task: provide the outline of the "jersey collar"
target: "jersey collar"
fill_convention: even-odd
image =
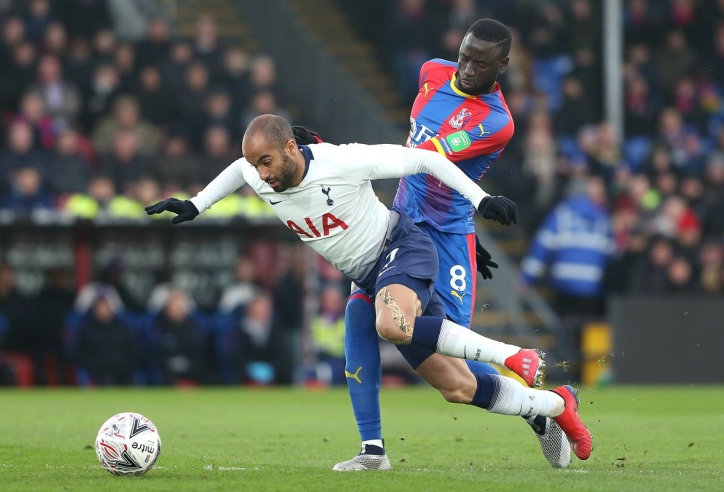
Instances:
[[[477,99],[478,96],[474,95],[470,95],[463,92],[456,87],[455,82],[457,80],[457,76],[456,72],[453,72],[450,84],[451,89],[458,95],[467,98],[473,99]],[[500,85],[495,81],[492,94],[500,90]],[[481,94],[482,96],[486,94]]]
[[[306,177],[310,166],[310,163],[314,158],[313,154],[310,148],[304,145],[300,145],[298,146],[304,157],[305,161],[305,168],[302,180]]]

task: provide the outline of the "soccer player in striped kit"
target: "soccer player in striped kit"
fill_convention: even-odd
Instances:
[[[501,154],[514,132],[514,123],[496,78],[507,68],[512,37],[510,30],[500,22],[483,18],[472,25],[462,41],[457,62],[436,59],[426,62],[420,70],[419,91],[410,114],[410,131],[406,146],[440,153],[452,161],[472,180],[477,182]],[[401,178],[393,208],[404,211],[433,241],[438,250],[439,264],[436,291],[443,301],[447,317],[459,325],[470,327],[476,289],[476,263],[484,278],[492,276],[489,267],[497,267],[483,247],[476,240],[473,219],[474,209],[467,199],[431,175],[417,174]],[[348,387],[362,442],[361,452],[350,460],[336,464],[333,469],[339,471],[368,470],[385,470],[391,467],[382,438],[379,396],[381,369],[372,300],[363,291],[354,291],[349,299],[345,317],[347,326],[345,343],[346,373],[357,377],[348,377]],[[424,348],[398,345],[397,347],[412,367],[451,403],[474,404],[477,373],[499,374],[490,364],[449,358]],[[570,464],[571,448],[566,435],[553,419],[531,415],[526,419],[535,432],[546,458],[553,467],[565,467]],[[521,374],[524,360],[519,356],[505,362],[507,367]],[[529,386],[536,384],[530,373],[525,379]]]

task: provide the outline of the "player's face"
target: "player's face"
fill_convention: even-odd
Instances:
[[[283,148],[270,144],[264,137],[254,138],[244,142],[244,155],[246,159],[257,171],[260,177],[277,193],[285,191],[289,188],[298,185],[301,181],[300,177],[303,172],[303,165],[300,172],[300,167],[292,155],[294,151],[298,152],[295,141],[291,139]]]
[[[468,33],[462,41],[459,52],[457,78],[455,83],[457,88],[467,94],[474,95],[487,93],[491,92],[499,74],[504,72],[509,62],[509,56],[502,56],[501,49],[493,43],[476,38],[472,33]]]

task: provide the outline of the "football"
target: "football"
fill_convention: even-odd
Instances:
[[[155,425],[147,418],[140,414],[131,412],[126,412],[114,415],[104,422],[97,433],[95,448],[100,463],[106,470],[115,475],[142,475],[153,467],[161,452],[161,440]]]

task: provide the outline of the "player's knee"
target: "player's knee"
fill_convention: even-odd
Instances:
[[[376,321],[376,328],[379,335],[382,338],[386,341],[395,344],[399,344],[404,342],[407,337],[393,321],[389,319],[382,319],[378,318]]]
[[[441,394],[446,401],[451,403],[466,404],[470,402],[470,398],[463,389],[458,389],[438,388]]]

